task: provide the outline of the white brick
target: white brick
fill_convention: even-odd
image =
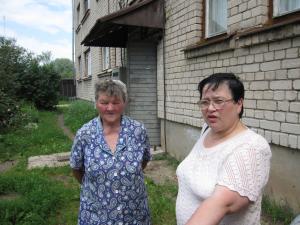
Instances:
[[[288,135],[288,143],[289,147],[293,148],[297,148],[297,136],[295,135]]]
[[[263,62],[263,54],[255,54],[255,62]]]
[[[283,112],[275,112],[275,117],[274,117],[276,121],[285,122],[285,113]]]
[[[255,82],[251,82],[250,85],[250,90],[264,90],[268,89],[268,86],[269,82],[265,81],[253,81]]]
[[[297,98],[297,91],[286,91],[286,99],[292,101],[296,100]]]
[[[284,100],[285,98],[285,91],[275,91],[274,94],[274,100]]]
[[[281,126],[281,132],[287,133],[300,135],[300,124],[284,123],[282,123]]]
[[[264,114],[264,118],[268,120],[274,120],[274,112],[272,111],[265,111]]]
[[[280,69],[280,61],[273,61],[269,62],[261,63],[261,67],[260,65],[261,71],[269,71]]]
[[[274,52],[273,51],[271,52],[264,53],[264,59],[265,61],[269,61],[274,60]]]
[[[288,90],[292,88],[292,81],[288,80],[280,80],[278,81],[271,81],[270,84],[270,89],[273,90]]]
[[[288,147],[288,135],[283,133],[281,133],[280,136],[280,145],[287,147]]]
[[[293,83],[293,88],[297,90],[300,90],[300,80],[294,80]],[[300,60],[300,59],[299,58],[299,60]]]
[[[293,47],[299,47],[300,45],[300,37],[297,37],[293,39]]]
[[[263,99],[263,91],[255,91],[254,94],[254,99]]]
[[[264,80],[265,79],[264,76],[264,72],[257,72],[253,75],[255,75],[255,80]]]
[[[265,79],[268,80],[274,80],[276,76],[276,75],[275,71],[269,71],[265,72]]]
[[[280,141],[279,136],[280,133],[274,132],[272,132],[272,143],[277,144],[279,144]]]
[[[278,50],[276,51],[275,52],[275,59],[281,59],[285,58],[286,51],[284,50]]]
[[[250,117],[254,117],[254,110],[252,109],[244,109],[245,116]]]
[[[270,51],[275,50],[279,50],[286,49],[291,47],[291,42],[288,38],[287,40],[280,41],[271,43],[269,45],[269,49]]]
[[[290,111],[293,112],[300,112],[300,102],[291,102],[290,105]]]
[[[258,72],[259,70],[259,64],[247,64],[242,66],[242,71],[245,72]]]
[[[246,126],[255,127],[259,127],[259,121],[257,119],[249,118],[243,118],[243,122]]]
[[[264,99],[267,99],[265,100],[269,99],[273,99],[274,95],[274,92],[272,91],[264,91],[263,95]]]
[[[282,61],[282,68],[295,68],[300,67],[300,62],[299,58],[295,59],[287,59]]]
[[[298,121],[299,117],[297,113],[289,113],[289,111],[286,115],[286,121],[289,123],[298,123]]]
[[[270,142],[271,144],[272,138],[272,132],[266,130],[265,133],[264,137],[265,137],[269,144]]]
[[[286,69],[282,69],[280,70],[276,70],[275,75],[276,73],[276,79],[280,80],[287,79],[287,70]]]
[[[257,108],[260,109],[272,110],[276,110],[277,109],[276,104],[276,102],[275,101],[265,100],[257,100]]]
[[[262,119],[264,118],[264,111],[262,110],[255,110],[255,118]]]
[[[278,109],[277,110],[287,111],[289,108],[289,102],[287,101],[282,101],[278,102]]]
[[[261,128],[274,131],[280,131],[280,123],[276,121],[262,120],[260,122],[260,128]]]
[[[293,78],[291,79],[295,78],[293,79],[299,79],[300,77],[300,69],[290,69],[292,70],[288,70],[288,78]]]
[[[286,52],[286,58],[297,58],[298,56],[298,48],[290,48],[292,49],[287,49]]]
[[[256,107],[256,101],[254,100],[245,99],[244,102],[244,107],[246,108],[250,108],[255,109]]]

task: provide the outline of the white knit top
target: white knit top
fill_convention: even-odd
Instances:
[[[194,146],[190,153],[179,165],[176,172],[178,179],[179,189],[176,204],[176,211],[177,225],[184,225],[201,203],[212,194],[216,185],[220,185],[225,186],[232,190],[237,192],[242,196],[246,196],[252,202],[249,206],[237,213],[225,216],[219,225],[260,225],[261,202],[263,189],[267,182],[269,174],[271,153],[269,145],[265,139],[251,130],[248,129],[235,136],[211,148],[204,148],[203,141],[209,130],[204,133]]]

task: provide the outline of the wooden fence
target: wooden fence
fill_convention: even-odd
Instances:
[[[60,95],[64,97],[76,97],[76,87],[74,79],[62,79],[60,82]]]

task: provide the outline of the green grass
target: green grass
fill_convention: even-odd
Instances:
[[[83,101],[84,100],[80,100],[76,101],[73,101],[68,108],[64,108],[63,111],[64,111],[64,115],[65,125],[69,127],[72,132],[74,133],[85,123],[92,119],[98,115],[96,110],[91,102]]]

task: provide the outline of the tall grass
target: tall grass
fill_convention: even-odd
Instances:
[[[77,101],[73,101],[65,111],[64,109],[64,115],[65,125],[69,127],[72,132],[75,133],[82,125],[98,115],[98,114],[93,104],[93,103],[87,101],[79,100]]]

